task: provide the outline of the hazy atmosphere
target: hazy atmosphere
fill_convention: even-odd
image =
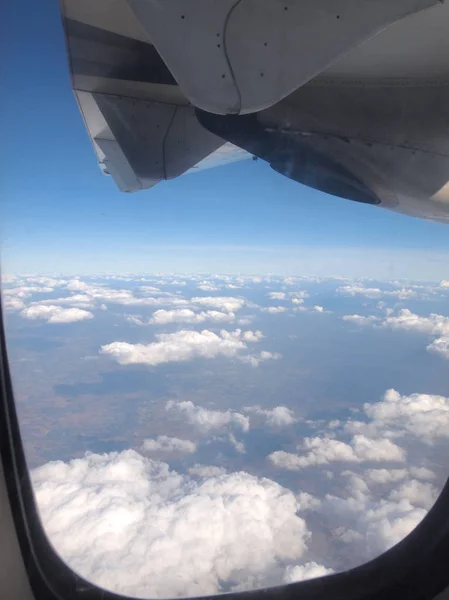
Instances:
[[[400,540],[420,521],[435,500],[446,478],[446,446],[449,435],[449,362],[449,282],[380,281],[310,277],[163,274],[72,277],[60,276],[10,276],[4,284],[9,350],[23,437],[44,526],[55,547],[73,569],[88,579],[108,589],[142,597],[165,597],[207,594],[279,584],[343,570],[365,562]]]

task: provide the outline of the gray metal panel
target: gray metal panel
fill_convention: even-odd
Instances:
[[[203,128],[199,123],[196,117],[194,108],[188,107],[179,107],[177,109],[170,128],[165,140],[165,171],[167,179],[177,177],[223,145],[223,140]]]
[[[236,0],[157,0],[127,0],[137,17],[146,30],[149,38],[155,46],[183,91],[194,105],[213,112],[218,108],[217,112],[239,112],[240,100],[225,49],[224,38],[228,15],[236,3]]]
[[[95,142],[99,147],[103,153],[104,157],[101,162],[106,174],[110,174],[119,188],[123,192],[130,192],[142,189],[142,185],[122,151],[117,141],[113,140],[95,138]],[[149,184],[147,187],[151,187]]]
[[[269,0],[244,0],[237,5],[230,18],[226,32],[226,41],[229,56],[242,100],[242,112],[251,112],[271,106],[298,88],[340,57],[398,19],[433,5],[437,0],[389,0],[383,1],[359,0],[286,0],[279,2]]]
[[[245,113],[258,111],[276,103],[327,67],[330,63],[397,19],[434,5],[438,0],[305,0],[286,0],[282,2],[270,0],[223,0],[219,2],[202,0],[128,0],[136,15],[187,97],[197,107],[219,114]]]
[[[147,42],[148,37],[144,29],[130,8],[126,0],[60,0],[61,10],[65,17],[121,35],[134,39]]]
[[[182,107],[132,98],[95,93],[91,94],[85,93],[86,97],[90,97],[95,101],[97,109],[107,126],[101,130],[98,115],[92,129],[98,128],[99,132],[93,140],[99,149],[99,160],[113,177],[121,191],[136,191],[151,187],[161,180],[176,177],[182,174],[222,145],[223,140],[203,128],[199,123],[192,107]],[[111,132],[111,135],[102,135],[102,131]]]
[[[176,107],[165,104],[160,104],[131,98],[101,94],[92,94],[120,146],[123,153],[140,183],[140,188],[148,188],[165,178],[164,149],[164,141],[175,113]]]
[[[449,2],[441,2],[432,8],[398,21],[369,40],[347,55],[330,66],[323,75],[333,77],[354,78],[361,79],[379,77],[389,78],[436,79],[449,79],[449,37],[448,33],[449,15]]]
[[[371,81],[367,84],[335,81],[308,84],[277,105],[259,115],[259,119],[266,127],[291,132],[286,135],[301,135],[310,147],[334,160],[355,175],[380,198],[382,206],[416,216],[449,222],[449,195],[446,184],[449,180],[449,85],[425,85],[425,82]]]
[[[122,96],[126,96],[138,99],[144,99],[167,104],[183,106],[189,106],[189,103],[180,90],[179,86],[118,79],[107,77],[94,76],[81,74],[74,74],[73,79],[75,89],[80,91],[93,92]]]

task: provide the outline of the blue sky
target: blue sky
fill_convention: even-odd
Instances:
[[[157,186],[152,190],[130,195],[120,194],[112,179],[101,174],[71,91],[57,0],[44,0],[38,4],[25,0],[8,4],[1,46],[1,69],[6,86],[1,99],[2,155],[2,220],[3,262],[5,271],[87,273],[92,272],[191,271],[304,273],[308,274],[436,279],[447,277],[449,237],[445,226],[418,220],[339,199],[308,189],[277,174],[261,161],[248,161],[186,176]]]

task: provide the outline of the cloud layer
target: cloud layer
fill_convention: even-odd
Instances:
[[[286,566],[297,567],[305,550],[309,533],[305,521],[296,514],[299,506],[293,493],[268,479],[255,477],[243,472],[206,477],[183,475],[170,470],[167,464],[150,460],[129,449],[123,452],[100,455],[90,454],[69,463],[53,462],[35,470],[32,475],[37,500],[46,531],[57,550],[73,569],[88,579],[107,589],[141,598],[161,598],[205,595],[238,588],[253,587],[255,583],[279,583],[300,576],[298,571],[286,570]],[[314,573],[321,574],[323,569],[317,566]],[[304,566],[304,573],[309,572],[310,566]]]
[[[263,337],[260,331],[244,331],[237,329],[231,332],[222,329],[218,334],[208,330],[204,330],[200,332],[191,330],[183,330],[173,333],[162,333],[155,336],[158,341],[148,344],[132,344],[125,342],[115,342],[102,346],[100,350],[102,354],[109,355],[122,365],[135,364],[144,364],[154,366],[162,363],[187,361],[197,358],[205,358],[210,359],[218,356],[233,357],[237,355],[242,351],[247,349],[247,343],[257,342]]]

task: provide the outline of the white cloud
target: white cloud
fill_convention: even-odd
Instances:
[[[293,292],[290,292],[289,295],[292,298],[292,302],[297,304],[302,303],[299,301],[306,299],[310,297],[310,293],[306,291],[297,291]]]
[[[271,307],[265,307],[261,308],[262,313],[263,312],[266,312],[271,314],[275,314],[282,313],[287,311],[287,309],[288,308],[280,306],[274,307],[269,306]]]
[[[433,313],[426,317],[415,314],[408,309],[401,309],[397,314],[393,314],[393,309],[386,309],[384,318],[372,316],[363,317],[359,315],[345,315],[342,320],[352,322],[358,325],[377,325],[397,331],[411,331],[425,334],[437,337],[425,348],[429,351],[439,354],[445,358],[449,358],[449,317]]]
[[[355,284],[347,285],[337,288],[337,293],[348,296],[363,296],[372,299],[378,299],[384,297],[395,297],[399,299],[406,299],[418,297],[418,293],[414,290],[410,288],[404,288],[396,290],[383,290],[379,288],[369,288]]]
[[[194,297],[191,299],[191,303],[214,308],[221,311],[231,312],[235,312],[240,309],[244,306],[246,302],[244,298],[230,297]]]
[[[3,300],[3,303],[4,309],[10,312],[14,312],[23,310],[26,306],[24,302],[18,298],[10,297],[6,296]]]
[[[189,468],[188,471],[189,475],[201,477],[215,477],[227,474],[227,470],[222,467],[211,465],[207,465],[195,464],[194,466]]]
[[[218,334],[208,330],[198,331],[183,330],[173,333],[162,333],[155,336],[158,341],[148,344],[132,344],[124,342],[114,342],[101,347],[100,352],[112,356],[122,365],[133,364],[139,364],[156,365],[169,362],[191,360],[195,358],[213,358],[219,356],[234,357],[241,351],[247,349],[246,342],[257,342],[263,335],[258,331],[254,332],[237,329],[232,332],[223,330]]]
[[[368,479],[371,483],[383,484],[400,481],[407,477],[408,473],[407,469],[393,469],[380,468],[376,469],[367,469],[364,473],[364,477]]]
[[[190,309],[179,309],[171,310],[159,309],[153,313],[150,323],[155,324],[184,323],[201,323],[208,320],[218,322],[233,322],[235,319],[235,314],[232,312],[224,312],[212,310],[204,311],[197,313]]]
[[[328,312],[323,309],[325,308],[319,305],[314,305],[313,308],[316,312],[321,312],[319,313]]]
[[[77,308],[62,308],[59,306],[51,305],[36,304],[22,310],[20,315],[25,318],[34,320],[39,319],[44,320],[50,324],[69,323],[79,321],[93,319],[93,314],[85,310]]]
[[[240,361],[247,363],[254,367],[258,367],[261,362],[268,360],[278,360],[283,356],[279,353],[275,353],[267,351],[262,351],[258,354],[245,355],[238,357]]]
[[[308,562],[303,565],[289,566],[285,570],[283,578],[283,583],[287,584],[320,577],[334,573],[333,569],[329,569],[315,562]]]
[[[400,437],[406,435],[413,436],[422,442],[430,445],[439,439],[449,438],[449,398],[441,396],[415,393],[408,396],[403,396],[394,389],[390,389],[384,395],[380,402],[363,404],[364,414],[371,420],[368,422],[348,420],[345,426],[346,431],[352,433],[357,432],[375,435],[386,435],[390,437]]]
[[[210,291],[208,292],[214,291],[218,291],[219,289],[219,287],[206,281],[204,281],[197,285],[197,288],[203,291]]]
[[[360,564],[380,554],[403,539],[423,518],[427,511],[423,508],[415,506],[406,498],[396,500],[380,498],[375,500],[371,499],[369,493],[358,492],[339,497],[333,493],[325,495],[319,506],[311,509],[316,512],[329,524],[328,539],[333,540],[332,551],[328,553],[327,559],[332,563],[331,552],[335,554],[335,561],[346,555],[349,551],[353,557],[352,564]]]
[[[36,469],[32,474],[37,503],[46,532],[59,554],[77,573],[107,590],[142,598],[161,598],[211,595],[226,590],[228,586],[252,587],[255,581],[263,585],[267,580],[280,585],[284,570],[277,565],[297,565],[305,551],[309,534],[305,521],[297,515],[298,503],[293,493],[267,478],[260,479],[243,472],[200,478],[182,475],[170,470],[166,464],[146,458],[130,450],[124,452],[99,455],[90,454],[69,463],[53,462]]]
[[[299,455],[281,451],[277,451],[269,455],[270,461],[277,466],[290,470],[297,470],[312,466],[327,464],[340,461],[357,463],[366,461],[385,462],[403,462],[407,456],[404,450],[388,439],[383,440],[370,438],[357,433],[348,443],[327,437],[305,438],[303,442],[298,448],[309,452]]]
[[[435,487],[428,482],[423,482],[413,479],[405,482],[389,494],[389,499],[397,501],[407,501],[416,506],[424,508],[428,510],[431,508],[437,496],[437,491]]]
[[[378,317],[370,315],[371,316],[363,316],[356,314],[351,315],[346,315],[341,318],[345,321],[350,322],[360,326],[372,325],[380,321]]]
[[[444,336],[439,338],[438,338],[431,343],[427,347],[427,351],[434,352],[441,355],[445,358],[449,359],[449,336]]]
[[[241,334],[242,339],[247,342],[254,342],[252,343],[258,342],[264,337],[261,331],[259,330],[254,331],[248,330]]]
[[[248,417],[240,413],[228,410],[223,411],[204,408],[189,401],[184,401],[178,402],[171,400],[166,403],[166,411],[174,411],[183,416],[190,424],[194,425],[204,432],[227,427],[231,425],[235,425],[244,432],[248,431],[250,426],[250,422]]]
[[[133,291],[125,289],[115,289],[102,285],[88,283],[77,279],[74,279],[67,285],[67,289],[72,292],[80,292],[89,297],[92,302],[104,302],[128,306],[161,306],[165,305],[172,306],[186,306],[189,302],[185,299],[153,288],[147,289],[146,286],[142,286],[139,291],[140,295],[134,295]],[[153,294],[147,297],[147,293]]]
[[[439,287],[445,288],[449,288],[449,281],[447,280],[442,280],[439,285],[441,286]]]
[[[67,297],[53,298],[30,304],[31,306],[36,305],[68,305],[79,308],[86,308],[91,309],[95,307],[95,302],[89,295],[85,294],[76,294]]]
[[[161,435],[154,439],[145,439],[142,445],[142,450],[148,452],[156,451],[157,452],[169,452],[194,453],[196,450],[196,444],[189,440],[180,439],[175,437],[170,437]]]
[[[436,314],[430,314],[429,317],[423,317],[413,313],[408,309],[403,309],[395,316],[388,316],[384,321],[384,326],[389,327],[393,329],[400,330],[416,331],[433,335],[442,335],[449,334],[449,318]]]
[[[235,436],[231,433],[228,434],[228,439],[230,443],[238,453],[242,454],[246,453],[246,451],[245,444],[241,441],[237,440]]]
[[[286,293],[282,292],[270,292],[267,294],[268,298],[269,298],[273,300],[284,300],[286,297]]]
[[[296,422],[296,419],[293,411],[287,407],[282,405],[275,407],[272,409],[265,409],[257,405],[245,407],[245,411],[265,417],[267,424],[271,426],[284,426],[292,424]]]
[[[91,287],[90,284],[89,284],[78,279],[73,279],[67,283],[67,289],[70,291],[83,291],[87,290]]]

